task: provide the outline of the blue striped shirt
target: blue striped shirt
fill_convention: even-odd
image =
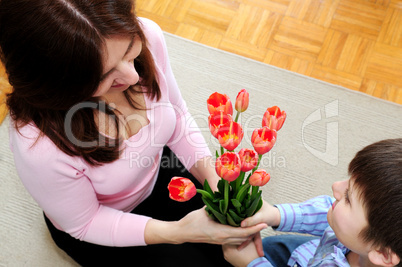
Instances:
[[[281,215],[281,221],[276,230],[284,232],[293,232],[309,234],[322,237],[321,238],[312,240],[301,245],[294,250],[288,262],[288,266],[300,266],[304,267],[323,266],[337,266],[348,267],[350,266],[346,258],[346,254],[350,251],[344,245],[339,242],[330,226],[328,225],[327,216],[328,209],[332,206],[334,199],[328,196],[319,196],[301,203],[295,204],[285,204],[277,205]],[[272,265],[266,258],[262,257],[256,259],[249,264],[248,267],[271,267]]]

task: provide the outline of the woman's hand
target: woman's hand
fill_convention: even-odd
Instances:
[[[257,250],[254,242],[249,242],[247,246],[242,249],[239,249],[238,246],[232,245],[223,245],[223,251],[225,260],[229,262],[231,264],[236,267],[245,267],[251,262],[255,259],[260,257],[257,252]]]
[[[267,227],[266,223],[260,223],[247,227],[234,227],[218,223],[211,219],[203,207],[190,213],[177,222],[178,229],[180,230],[180,243],[185,242],[220,244],[224,244],[239,245],[246,241],[246,240]]]
[[[180,220],[175,222],[167,222],[154,219],[149,220],[145,229],[145,240],[146,244],[157,244],[164,243],[179,244],[187,242],[198,243],[224,244],[239,245],[243,244],[241,248],[249,244],[251,240],[255,240],[256,234],[269,226],[275,226],[279,225],[280,219],[280,215],[279,210],[268,203],[264,202],[262,208],[253,216],[243,220],[240,227],[234,227],[217,223],[209,217],[204,207],[188,214]],[[258,250],[260,254],[262,250],[260,247]]]

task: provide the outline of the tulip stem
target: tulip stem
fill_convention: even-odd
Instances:
[[[236,116],[234,121],[237,123],[240,113],[240,112],[237,111]]]
[[[202,197],[210,199],[212,201],[214,200],[213,196],[208,192],[205,190],[200,189],[196,189],[196,192],[201,194],[202,196]]]
[[[229,185],[228,181],[225,180],[224,195],[224,205],[222,213],[225,214],[227,213],[228,204],[229,202]]]
[[[224,153],[224,149],[221,145],[221,155],[225,154]]]
[[[259,186],[252,186],[252,194],[250,195],[254,195],[257,194],[259,190]]]
[[[256,170],[257,170],[263,155],[260,155],[259,153],[258,157],[258,161],[256,165],[252,171],[253,174]]]
[[[245,176],[245,172],[241,171],[239,177],[236,179],[235,184],[236,186],[235,187],[236,192],[240,187],[243,181]]]

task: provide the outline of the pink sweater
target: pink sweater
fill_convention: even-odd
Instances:
[[[40,130],[34,125],[28,125],[20,129],[21,135],[10,126],[10,144],[19,176],[26,188],[56,227],[81,240],[107,246],[132,246],[145,245],[144,232],[149,217],[128,213],[151,194],[157,177],[163,146],[167,144],[189,170],[196,161],[211,154],[196,124],[191,119],[172,72],[162,31],[157,24],[147,19],[141,19],[144,32],[150,44],[150,49],[156,63],[162,96],[160,101],[155,102],[145,96],[146,105],[148,109],[147,114],[150,123],[142,128],[137,134],[124,141],[123,153],[120,158],[112,163],[97,167],[90,166],[82,158],[69,156],[61,152],[46,136],[35,142]],[[168,190],[165,197],[168,198]]]

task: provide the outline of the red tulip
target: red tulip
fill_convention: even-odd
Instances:
[[[196,187],[190,179],[181,177],[173,177],[168,185],[169,195],[170,198],[176,201],[183,202],[190,200],[190,199],[196,195]]]
[[[238,93],[235,104],[235,109],[239,112],[243,112],[246,110],[247,110],[249,103],[249,94],[246,89],[243,89]]]
[[[229,98],[226,94],[221,94],[216,92],[212,94],[211,94],[207,101],[208,108],[209,114],[213,114],[217,112],[223,112],[227,114],[233,115],[233,109],[232,104]]]
[[[233,121],[231,121],[222,125],[218,128],[217,135],[218,140],[221,146],[226,149],[230,151],[233,151],[240,143],[244,135],[243,129],[242,129],[241,125]]]
[[[270,174],[266,172],[266,171],[262,169],[258,169],[250,176],[249,180],[249,184],[253,186],[264,186],[270,179]]]
[[[244,148],[239,151],[239,155],[241,162],[241,171],[246,172],[250,171],[251,170],[257,166],[259,158],[257,153],[253,150]]]
[[[209,123],[209,128],[212,134],[215,138],[218,138],[217,134],[218,132],[219,127],[223,125],[228,122],[232,121],[232,116],[228,114],[226,114],[222,112],[216,112],[218,113],[211,114],[208,119]]]
[[[239,176],[241,169],[241,163],[240,158],[238,154],[233,152],[227,152],[223,154],[218,158],[217,158],[215,166],[217,174],[223,179],[228,181],[231,182],[235,180]]]
[[[256,152],[260,155],[262,155],[270,151],[274,145],[276,141],[277,134],[276,130],[271,130],[271,129],[267,127],[263,127],[263,128],[256,129],[254,130],[251,138],[252,144]]]
[[[286,118],[286,113],[285,111],[281,111],[279,107],[275,106],[268,108],[264,114],[262,122],[262,127],[266,126],[277,131],[281,129]]]

